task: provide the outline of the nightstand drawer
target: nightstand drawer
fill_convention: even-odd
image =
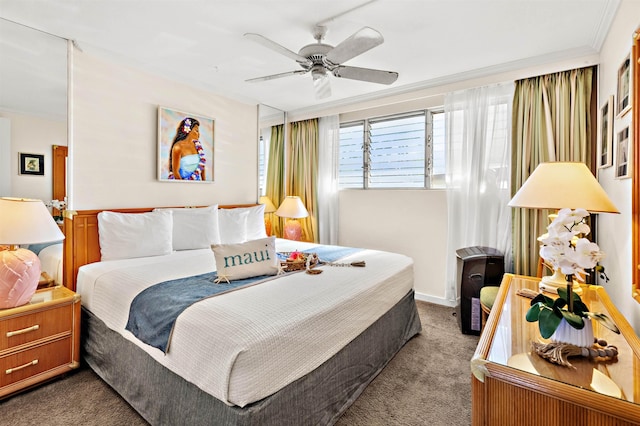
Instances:
[[[0,387],[6,386],[58,367],[72,363],[72,347],[71,336],[44,345],[38,346],[0,358]]]
[[[33,312],[0,320],[0,352],[56,334],[66,332],[70,333],[72,329],[73,311],[73,305],[69,304],[58,307],[38,312]]]

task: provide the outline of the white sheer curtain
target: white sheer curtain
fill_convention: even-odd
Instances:
[[[447,286],[445,297],[456,304],[459,296],[456,249],[474,246],[484,246],[496,249],[505,254],[505,268],[511,271],[511,210],[507,205],[510,199],[511,125],[511,116],[514,85],[510,83],[471,89],[445,95],[446,155],[446,170],[448,211]]]
[[[338,244],[338,223],[339,213],[338,208],[339,200],[338,202],[339,132],[339,117],[335,115],[319,118],[319,148],[317,193],[319,242],[322,244],[329,244],[334,245]]]

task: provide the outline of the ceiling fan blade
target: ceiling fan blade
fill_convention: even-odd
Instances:
[[[245,37],[274,51],[281,54],[286,56],[298,62],[307,66],[311,66],[311,61],[304,57],[267,38],[261,35],[254,33],[245,33],[244,36]]]
[[[316,99],[324,99],[331,96],[331,91],[329,74],[323,68],[322,71],[318,71],[314,70],[312,71],[314,90]]]
[[[290,71],[282,73],[266,76],[248,79],[244,81],[248,82],[251,82],[266,81],[280,78],[292,75],[300,74],[304,74],[308,72],[307,70],[293,70],[295,71]]]
[[[384,39],[382,35],[377,31],[369,27],[364,27],[336,46],[326,54],[326,59],[334,65],[338,65],[343,63],[354,57],[359,55],[383,43]]]
[[[383,84],[392,84],[398,79],[398,73],[396,72],[355,67],[345,66],[338,66],[333,71],[333,75],[337,77]]]

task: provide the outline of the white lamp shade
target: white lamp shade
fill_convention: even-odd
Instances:
[[[42,243],[60,241],[64,239],[64,235],[54,220],[51,214],[44,204],[41,200],[16,198],[0,198],[0,244],[7,245],[21,245]]]
[[[278,216],[286,218],[290,218],[294,219],[308,217],[308,212],[305,207],[300,198],[296,196],[287,196],[283,201],[275,213]]]
[[[276,211],[276,208],[269,197],[265,196],[261,196],[259,199],[258,203],[260,204],[264,204],[265,208],[264,213],[272,213]]]
[[[597,180],[585,164],[580,162],[549,162],[539,164],[508,204],[509,206],[536,209],[543,209],[582,208],[592,213],[620,213]]]

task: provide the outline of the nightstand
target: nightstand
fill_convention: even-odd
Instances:
[[[0,310],[0,398],[4,397],[79,367],[80,325],[80,296],[62,285],[37,291],[29,304],[13,308]]]

